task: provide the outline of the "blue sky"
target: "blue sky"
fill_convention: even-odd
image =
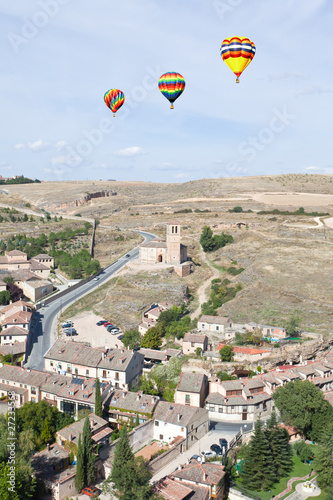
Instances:
[[[331,117],[333,101],[332,68],[330,46],[333,21],[333,5],[331,0],[173,0],[124,0],[117,2],[110,0],[16,0],[0,7],[1,48],[0,77],[1,136],[0,141],[0,174],[7,177],[16,174],[47,180],[113,179],[165,182],[184,182],[193,179],[296,172],[333,174]],[[258,52],[236,85],[234,75],[220,57],[219,48],[224,38],[237,35],[250,37]],[[177,71],[185,77],[186,87],[172,111],[168,102],[159,91],[157,83],[160,75],[169,71]],[[102,99],[109,88],[119,88],[125,93],[125,103],[114,118]]]

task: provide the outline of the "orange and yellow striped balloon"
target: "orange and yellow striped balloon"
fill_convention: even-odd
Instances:
[[[255,54],[256,50],[254,43],[246,37],[232,37],[224,39],[220,48],[220,53],[223,60],[229,67],[233,71],[237,78],[235,83],[239,83],[239,77],[252,60]]]

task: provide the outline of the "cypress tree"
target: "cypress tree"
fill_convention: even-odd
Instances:
[[[245,455],[240,474],[242,484],[249,489],[258,491],[262,489],[267,490],[272,487],[276,479],[274,467],[272,460],[272,454],[268,440],[263,430],[263,425],[260,419],[257,419],[255,426],[255,430],[254,434],[251,438],[249,445],[247,446]]]
[[[83,430],[82,439],[84,474],[84,484],[90,485],[95,479],[95,456],[93,450],[93,445],[89,419],[88,415],[85,419]]]
[[[114,460],[110,477],[111,480],[114,484],[115,488],[118,493],[118,498],[122,500],[126,499],[126,493],[132,490],[133,483],[135,480],[135,463],[134,456],[129,441],[127,427],[123,426],[120,432],[119,440],[115,448]]]
[[[272,461],[274,465],[277,478],[286,476],[290,471],[292,467],[292,451],[289,442],[289,435],[285,428],[279,428],[275,410],[273,410],[266,427],[265,432],[267,439],[268,439],[272,455]]]
[[[99,378],[96,379],[95,394],[95,414],[100,417],[102,418],[103,416],[103,409],[102,398],[100,390],[100,383]]]
[[[77,455],[77,458],[75,482],[75,488],[79,491],[81,491],[84,486],[84,469],[82,449],[81,434],[79,436]]]

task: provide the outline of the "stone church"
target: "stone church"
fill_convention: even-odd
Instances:
[[[181,244],[181,226],[177,223],[168,223],[166,226],[166,240],[159,238],[152,239],[151,241],[142,243],[139,247],[139,256],[140,262],[149,264],[162,263],[179,265],[187,261],[187,246]]]

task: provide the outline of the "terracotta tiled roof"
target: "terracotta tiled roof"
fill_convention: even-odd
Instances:
[[[231,321],[229,317],[213,316],[208,315],[204,315],[199,318],[198,322],[203,323],[207,323],[219,325],[224,325],[230,322]]]
[[[2,321],[2,325],[15,324],[15,323],[20,324],[29,324],[29,323],[31,319],[32,313],[28,311],[19,311],[14,314],[13,315],[6,318]]]
[[[60,437],[62,440],[66,440],[71,441],[76,444],[78,443],[79,437],[82,434],[84,425],[85,419],[81,419],[60,430],[56,432],[56,436]],[[89,414],[89,419],[91,428],[92,436],[94,436],[101,431],[104,427],[108,427],[108,422],[102,418],[97,416],[93,413]],[[112,433],[110,431],[107,435]],[[101,438],[105,436],[101,436]]]
[[[28,329],[26,329],[16,326],[12,326],[5,329],[4,328],[0,334],[1,336],[5,335],[5,336],[9,335],[14,336],[23,335],[27,336],[29,332]]]
[[[144,242],[139,245],[140,247],[145,248],[167,248],[166,241],[160,238],[154,238],[148,242]]]
[[[188,406],[186,405],[171,403],[160,400],[155,410],[154,416],[155,420],[170,423],[176,425],[185,427],[191,423],[196,417],[203,416],[207,415],[208,420],[208,412],[206,409]]]
[[[26,384],[32,386],[38,386],[45,382],[50,375],[50,374],[35,370],[25,369],[20,367],[8,365],[3,365],[0,369],[0,380],[6,380],[18,383]]]
[[[144,413],[151,414],[160,398],[160,397],[143,394],[142,392],[136,393],[129,391],[125,391],[114,389],[109,392],[106,399],[104,403],[106,407],[107,406],[121,410],[126,410],[133,413]]]
[[[206,463],[201,464],[194,460],[187,464],[183,465],[181,470],[176,470],[169,476],[181,479],[184,481],[190,481],[196,483],[200,485],[215,485],[219,484],[221,480],[225,475],[224,466],[217,464],[204,462]]]
[[[189,495],[193,493],[193,490],[188,486],[178,481],[172,479],[167,477],[157,482],[154,486],[154,490],[157,494],[162,496],[165,500],[181,500],[186,499]]]
[[[25,353],[26,349],[26,342],[24,341],[22,342],[16,342],[11,345],[9,344],[0,346],[0,354],[3,356],[10,354],[9,355],[13,354],[14,355],[21,354]]]

